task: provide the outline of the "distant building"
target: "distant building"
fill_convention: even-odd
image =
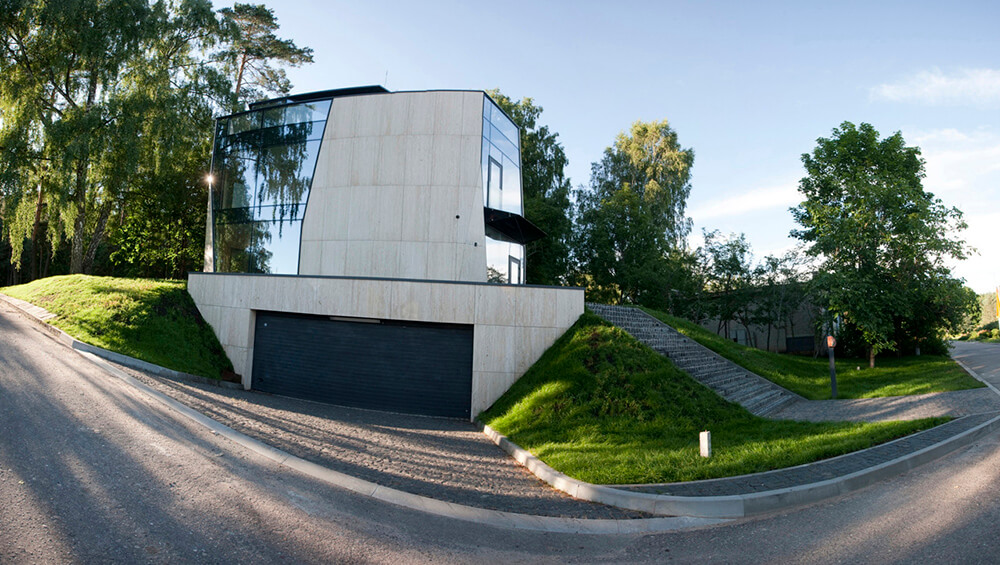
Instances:
[[[346,405],[403,412],[472,418],[495,401],[584,311],[583,289],[524,286],[525,243],[545,235],[523,217],[518,127],[481,91],[389,92],[380,87],[362,87],[291,96],[253,104],[249,111],[217,119],[206,236],[205,273],[191,273],[189,289],[203,315],[216,331],[246,388]]]

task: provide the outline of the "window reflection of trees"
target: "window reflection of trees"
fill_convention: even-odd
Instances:
[[[255,272],[268,273],[282,264],[288,265],[297,263],[297,241],[295,262],[275,257],[283,236],[297,236],[308,196],[312,175],[325,122],[315,118],[324,118],[330,106],[327,102],[265,109],[221,120],[217,132],[215,152],[215,175],[219,180],[219,190],[214,193],[213,207],[215,216],[216,269],[221,272]]]

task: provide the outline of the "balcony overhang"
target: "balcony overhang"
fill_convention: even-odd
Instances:
[[[546,236],[545,232],[520,215],[514,213],[485,207],[484,212],[485,223],[488,228],[492,228],[510,240],[523,245],[542,238]]]

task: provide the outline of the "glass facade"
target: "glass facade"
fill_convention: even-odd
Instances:
[[[301,227],[320,145],[332,100],[321,100],[302,103],[271,106],[217,119],[212,171],[213,181],[212,192],[215,272],[297,274]]]
[[[488,96],[484,96],[483,116],[482,166],[485,207],[523,216],[519,142],[519,129],[493,102]],[[525,247],[487,224],[486,230],[487,282],[518,284],[523,283]]]

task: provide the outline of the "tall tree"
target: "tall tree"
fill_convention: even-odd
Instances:
[[[787,335],[794,335],[793,317],[805,300],[807,292],[805,281],[806,272],[804,262],[805,257],[799,249],[793,249],[780,256],[766,256],[756,269],[756,276],[759,287],[757,298],[756,319],[759,325],[766,326],[766,349],[770,350],[772,346],[772,336],[779,327],[784,327]],[[779,346],[775,342],[775,351]]]
[[[705,289],[710,295],[708,312],[717,319],[718,326],[716,331],[728,339],[731,337],[730,323],[736,321],[743,325],[749,339],[752,339],[751,326],[756,323],[757,297],[757,270],[753,264],[753,257],[749,243],[744,234],[723,236],[716,230],[711,232],[704,231],[704,246],[699,250],[705,275]]]
[[[947,321],[941,314],[925,318],[936,291],[953,285],[945,260],[965,258],[965,243],[951,235],[965,226],[960,210],[948,207],[923,189],[924,164],[917,147],[907,147],[900,132],[881,140],[872,125],[845,122],[828,138],[820,138],[812,153],[801,156],[808,175],[800,181],[799,190],[806,199],[791,211],[795,220],[802,228],[791,233],[809,245],[807,253],[823,258],[815,283],[829,311],[857,330],[866,345],[871,367],[878,352],[898,348],[902,334],[912,339],[932,339]]]
[[[524,209],[525,217],[545,232],[548,236],[527,244],[527,255],[526,282],[530,284],[558,285],[564,283],[569,270],[569,243],[572,232],[572,222],[570,216],[570,181],[565,175],[564,170],[568,162],[562,146],[558,140],[558,134],[550,131],[549,127],[538,123],[543,108],[534,104],[532,98],[524,98],[515,102],[495,88],[486,92],[514,121],[521,129],[521,169],[523,180]]]
[[[129,62],[140,54],[143,43],[156,28],[149,24],[150,9],[145,0],[100,1],[96,0],[52,0],[46,1],[8,0],[0,9],[0,32],[4,49],[0,62],[0,103],[4,117],[0,129],[0,165],[16,174],[22,197],[45,201],[57,210],[61,221],[55,223],[71,240],[70,272],[90,272],[98,246],[104,241],[107,225],[115,202],[136,162],[134,152],[123,140],[137,139],[136,123],[121,96],[119,78]],[[13,247],[30,232],[26,222],[17,222],[10,237]],[[23,210],[24,201],[14,205]]]
[[[692,223],[684,214],[694,156],[694,150],[681,148],[676,134],[667,121],[637,122],[618,136],[613,146],[606,149],[601,161],[593,164],[590,187],[577,193],[579,230],[575,241],[574,254],[587,283],[594,291],[609,293],[605,298],[614,301],[639,303],[664,307],[672,302],[669,290],[685,287],[688,276],[681,266],[687,264],[686,238]]]
[[[233,7],[220,10],[229,38],[228,47],[221,53],[235,85],[230,110],[234,112],[241,110],[243,101],[254,101],[261,98],[267,93],[287,94],[292,88],[283,68],[275,66],[275,62],[296,67],[313,61],[311,48],[298,46],[291,40],[277,38],[275,32],[279,26],[273,11],[262,4],[249,4],[235,3]]]
[[[158,198],[170,200],[191,183],[159,182],[166,178],[176,179],[178,168],[200,177],[207,165],[213,101],[228,98],[228,83],[202,59],[203,50],[214,43],[220,33],[217,18],[208,0],[180,0],[173,2],[79,0],[7,0],[0,10],[0,33],[4,38],[0,64],[5,80],[0,86],[3,119],[0,125],[0,163],[3,170],[5,233],[13,248],[12,261],[19,267],[25,242],[30,242],[32,264],[44,239],[57,248],[64,237],[70,240],[69,272],[92,272],[97,252],[118,226],[143,213],[143,206]],[[137,241],[146,246],[163,244],[146,234],[138,234]],[[137,197],[145,185],[158,188]],[[45,273],[32,266],[31,277]],[[172,220],[179,218],[175,212],[164,213]]]
[[[141,155],[137,174],[123,198],[118,220],[110,232],[111,260],[117,272],[136,276],[183,277],[188,270],[201,264],[204,239],[204,217],[207,188],[204,178],[211,155],[213,114],[227,106],[231,85],[214,66],[205,63],[206,52],[220,40],[220,25],[208,0],[183,0],[169,12],[158,2],[153,8],[161,30],[145,49],[142,63],[131,67],[123,79],[126,92],[143,103],[135,108],[143,117],[140,137],[135,142]]]

